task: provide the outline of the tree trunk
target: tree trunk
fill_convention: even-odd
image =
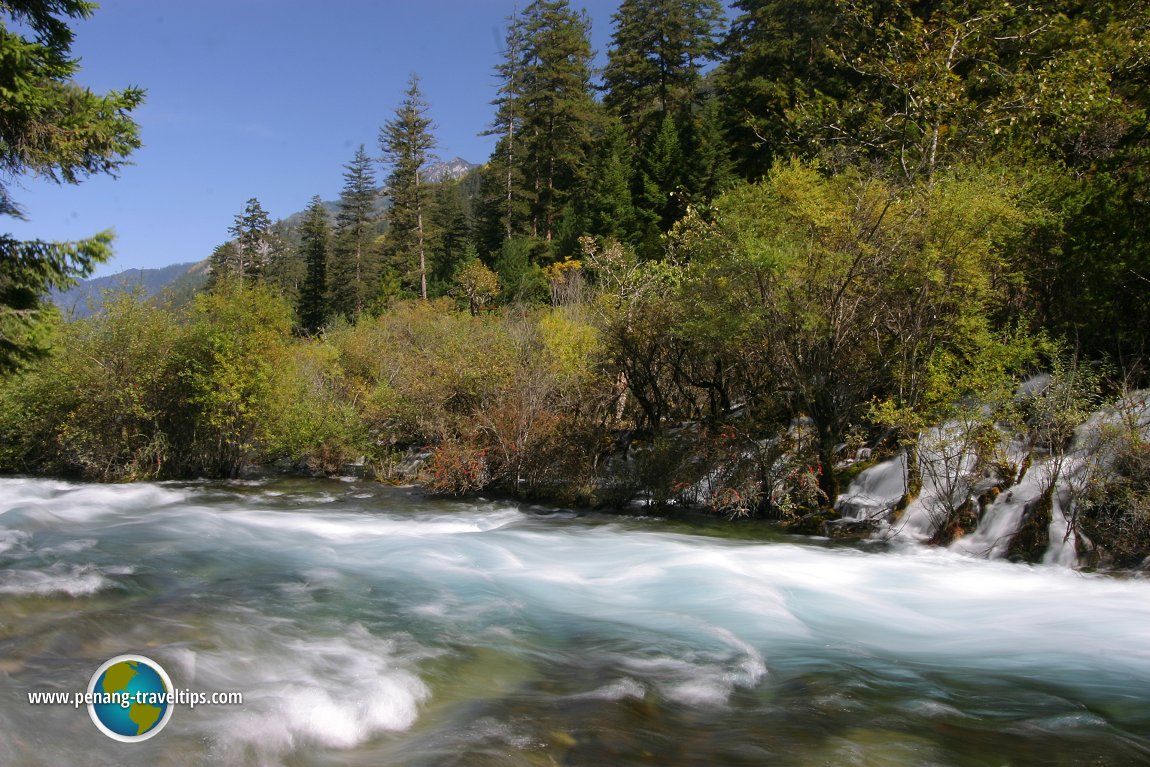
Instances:
[[[818,451],[818,457],[820,464],[818,478],[819,489],[825,496],[826,506],[833,507],[839,493],[839,485],[834,470],[834,441],[828,442],[820,438],[820,443]]]
[[[416,212],[417,216],[417,237],[419,256],[420,280],[420,293],[422,301],[427,301],[428,297],[427,292],[426,260],[424,240],[424,234],[422,212],[422,206],[420,197],[419,180],[419,173],[417,169],[415,183]]]

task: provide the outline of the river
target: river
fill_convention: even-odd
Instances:
[[[96,485],[4,478],[0,482],[0,764],[7,765],[765,765],[1150,765],[1150,582],[993,561],[911,545],[877,550],[751,530],[750,538],[725,535],[731,528],[540,509],[501,502],[434,500],[410,490],[360,482],[287,480],[222,483]],[[28,704],[29,691],[83,691],[100,663],[123,653],[140,653],[162,664],[178,689],[242,692],[242,705],[177,707],[164,731],[143,743],[118,743],[101,735],[83,709]]]

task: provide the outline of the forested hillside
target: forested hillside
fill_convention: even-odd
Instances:
[[[183,285],[189,284],[192,292],[201,287],[203,282],[198,263],[182,263],[156,269],[130,269],[110,276],[86,280],[66,290],[56,292],[52,296],[52,301],[68,319],[82,319],[101,312],[105,293],[130,292],[138,291],[143,297],[156,296],[169,287],[179,291]]]

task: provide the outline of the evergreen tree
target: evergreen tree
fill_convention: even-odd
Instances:
[[[498,108],[492,127],[484,134],[498,136],[498,141],[489,163],[490,182],[486,185],[483,199],[488,208],[486,215],[493,225],[489,227],[500,232],[499,240],[491,246],[493,250],[504,240],[525,232],[525,223],[528,218],[526,207],[527,197],[524,186],[522,137],[523,123],[522,117],[526,42],[524,38],[524,26],[517,13],[508,19],[503,59],[495,69],[501,83],[493,103]]]
[[[357,150],[351,162],[345,165],[344,184],[338,204],[329,273],[330,298],[328,303],[331,314],[338,314],[353,320],[365,310],[376,294],[379,275],[379,261],[373,245],[376,225],[375,203],[377,196],[371,160],[362,144]]]
[[[659,129],[661,116],[668,113],[679,113],[694,101],[702,66],[715,58],[725,15],[719,0],[624,0],[613,17],[615,28],[603,77],[607,93],[604,99],[605,105],[629,127],[633,144],[640,144],[646,133]]]
[[[278,221],[271,225],[268,238],[269,250],[267,262],[264,271],[264,282],[271,287],[293,305],[298,303],[299,295],[306,273],[306,265],[300,253],[297,240],[298,236],[293,227],[286,221]]]
[[[272,250],[271,225],[270,217],[255,197],[248,199],[242,212],[236,215],[228,231],[232,239],[230,243],[217,248],[210,259],[211,273],[209,287],[213,289],[229,278],[253,282],[262,279]]]
[[[0,6],[0,215],[21,219],[25,215],[8,192],[7,181],[29,173],[56,182],[75,184],[87,176],[104,173],[114,174],[131,152],[140,146],[138,127],[128,114],[143,101],[143,90],[132,88],[100,95],[77,85],[71,78],[79,71],[79,60],[69,52],[75,35],[64,20],[89,18],[96,5],[80,0],[6,0]],[[77,242],[20,241],[6,234],[0,234],[0,374],[45,353],[47,320],[53,310],[41,300],[50,288],[66,289],[111,255],[111,232]]]
[[[327,281],[327,264],[331,237],[328,213],[319,195],[312,198],[300,228],[300,243],[299,250],[306,267],[306,274],[299,294],[298,311],[300,325],[306,332],[313,333],[320,329],[328,318]]]
[[[209,258],[208,280],[205,287],[208,292],[215,292],[219,286],[230,278],[234,278],[239,272],[241,261],[237,244],[233,241],[228,241],[216,247]]]
[[[577,13],[571,9],[568,0],[535,0],[523,13],[524,64],[522,72],[523,168],[530,194],[531,234],[548,241],[552,239],[560,212],[581,179],[591,140],[591,130],[599,112],[591,93],[591,69],[590,22],[585,13]]]
[[[638,160],[635,201],[635,212],[639,230],[641,255],[650,258],[658,257],[661,252],[661,236],[687,211],[682,186],[682,173],[683,161],[678,128],[671,114],[665,114],[659,129],[649,140]]]
[[[736,18],[723,44],[724,61],[717,72],[717,85],[722,97],[728,136],[732,144],[738,171],[742,177],[752,179],[763,177],[777,158],[793,154],[807,154],[810,150],[795,135],[788,122],[788,113],[796,104],[809,98],[823,104],[832,104],[847,96],[862,78],[856,73],[838,68],[835,52],[840,47],[834,36],[843,27],[837,0],[735,0],[734,5],[741,12]]]
[[[593,146],[590,168],[583,191],[576,200],[577,217],[582,226],[579,233],[614,239],[624,242],[632,241],[635,231],[635,210],[632,202],[631,183],[633,175],[633,155],[622,120],[609,116]]]
[[[498,143],[489,161],[478,171],[479,185],[474,202],[472,218],[472,229],[474,241],[483,258],[490,259],[491,254],[498,252],[507,237],[506,199],[505,195],[504,176],[498,160],[500,151]]]
[[[709,203],[736,180],[734,165],[729,153],[729,142],[724,129],[720,102],[716,96],[704,99],[698,110],[684,118],[680,141],[683,158],[682,177],[685,198],[688,204],[699,205]]]
[[[453,278],[464,259],[474,257],[475,248],[472,239],[471,220],[461,182],[449,179],[432,186],[430,192],[429,219],[427,223],[427,237],[429,296],[445,295],[451,287]]]
[[[403,101],[397,110],[396,116],[381,129],[379,140],[385,161],[391,168],[387,181],[387,190],[392,203],[389,213],[388,250],[393,264],[407,274],[417,270],[419,296],[426,300],[428,296],[427,283],[427,258],[425,228],[425,206],[426,184],[422,177],[436,142],[431,132],[434,127],[420,89],[418,76],[413,74]]]

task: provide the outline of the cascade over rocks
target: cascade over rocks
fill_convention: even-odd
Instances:
[[[1041,562],[1049,540],[1049,530],[1052,519],[1050,498],[1046,494],[1025,504],[1017,531],[1012,536],[1006,557],[1012,561],[1023,561],[1033,563]]]
[[[824,525],[829,537],[852,537],[872,526],[872,537],[943,546],[975,556],[1068,566],[1136,568],[1150,562],[1149,535],[1138,535],[1139,530],[1150,531],[1143,488],[1147,480],[1140,458],[1145,452],[1149,409],[1144,393],[1133,393],[1110,408],[1095,412],[1074,430],[1072,441],[1060,453],[1019,440],[1015,434],[1000,434],[1003,458],[973,477],[974,456],[953,460],[943,470],[921,471],[924,483],[918,495],[907,494],[907,455],[905,451],[858,474],[834,506],[841,517]],[[930,439],[942,445],[947,425],[932,431]]]

